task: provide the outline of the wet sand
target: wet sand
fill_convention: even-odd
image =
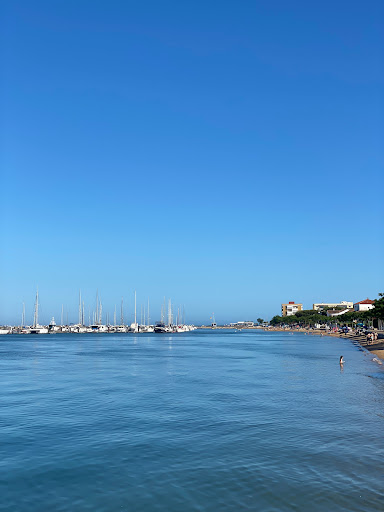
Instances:
[[[381,359],[384,360],[384,350],[371,350],[371,352]]]

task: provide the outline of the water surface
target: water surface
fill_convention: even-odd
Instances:
[[[0,426],[1,510],[22,512],[49,511],[151,512],[226,511],[384,511],[384,475],[383,452],[384,415],[384,369],[373,360],[372,355],[343,339],[274,332],[244,331],[240,332],[216,330],[169,335],[95,334],[66,334],[31,336],[2,336],[0,340]],[[338,363],[341,354],[346,361],[342,372]]]

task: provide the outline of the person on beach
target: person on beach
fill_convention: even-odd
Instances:
[[[339,361],[340,365],[344,365],[342,364],[344,363],[343,356],[340,356],[340,360]]]

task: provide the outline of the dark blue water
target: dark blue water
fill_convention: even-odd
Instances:
[[[371,356],[346,340],[284,333],[197,331],[192,333],[169,335],[76,335],[4,336],[0,339],[1,411],[0,466],[1,472],[0,509],[10,511],[106,511],[260,511],[384,511],[384,371]],[[341,354],[346,361],[342,372],[337,361]]]

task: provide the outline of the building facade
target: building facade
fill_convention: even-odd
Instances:
[[[367,298],[368,299],[355,303],[353,306],[354,311],[358,312],[363,311],[367,311],[374,308],[374,301]]]
[[[355,304],[351,301],[341,301],[338,303],[317,303],[313,304],[313,310],[318,311],[326,310],[330,309],[334,309],[338,307],[345,309],[350,309],[352,310]]]
[[[281,307],[281,316],[291,316],[295,314],[296,312],[304,310],[303,309],[303,305],[301,304],[295,304],[294,300],[289,302],[290,303],[282,304]]]

